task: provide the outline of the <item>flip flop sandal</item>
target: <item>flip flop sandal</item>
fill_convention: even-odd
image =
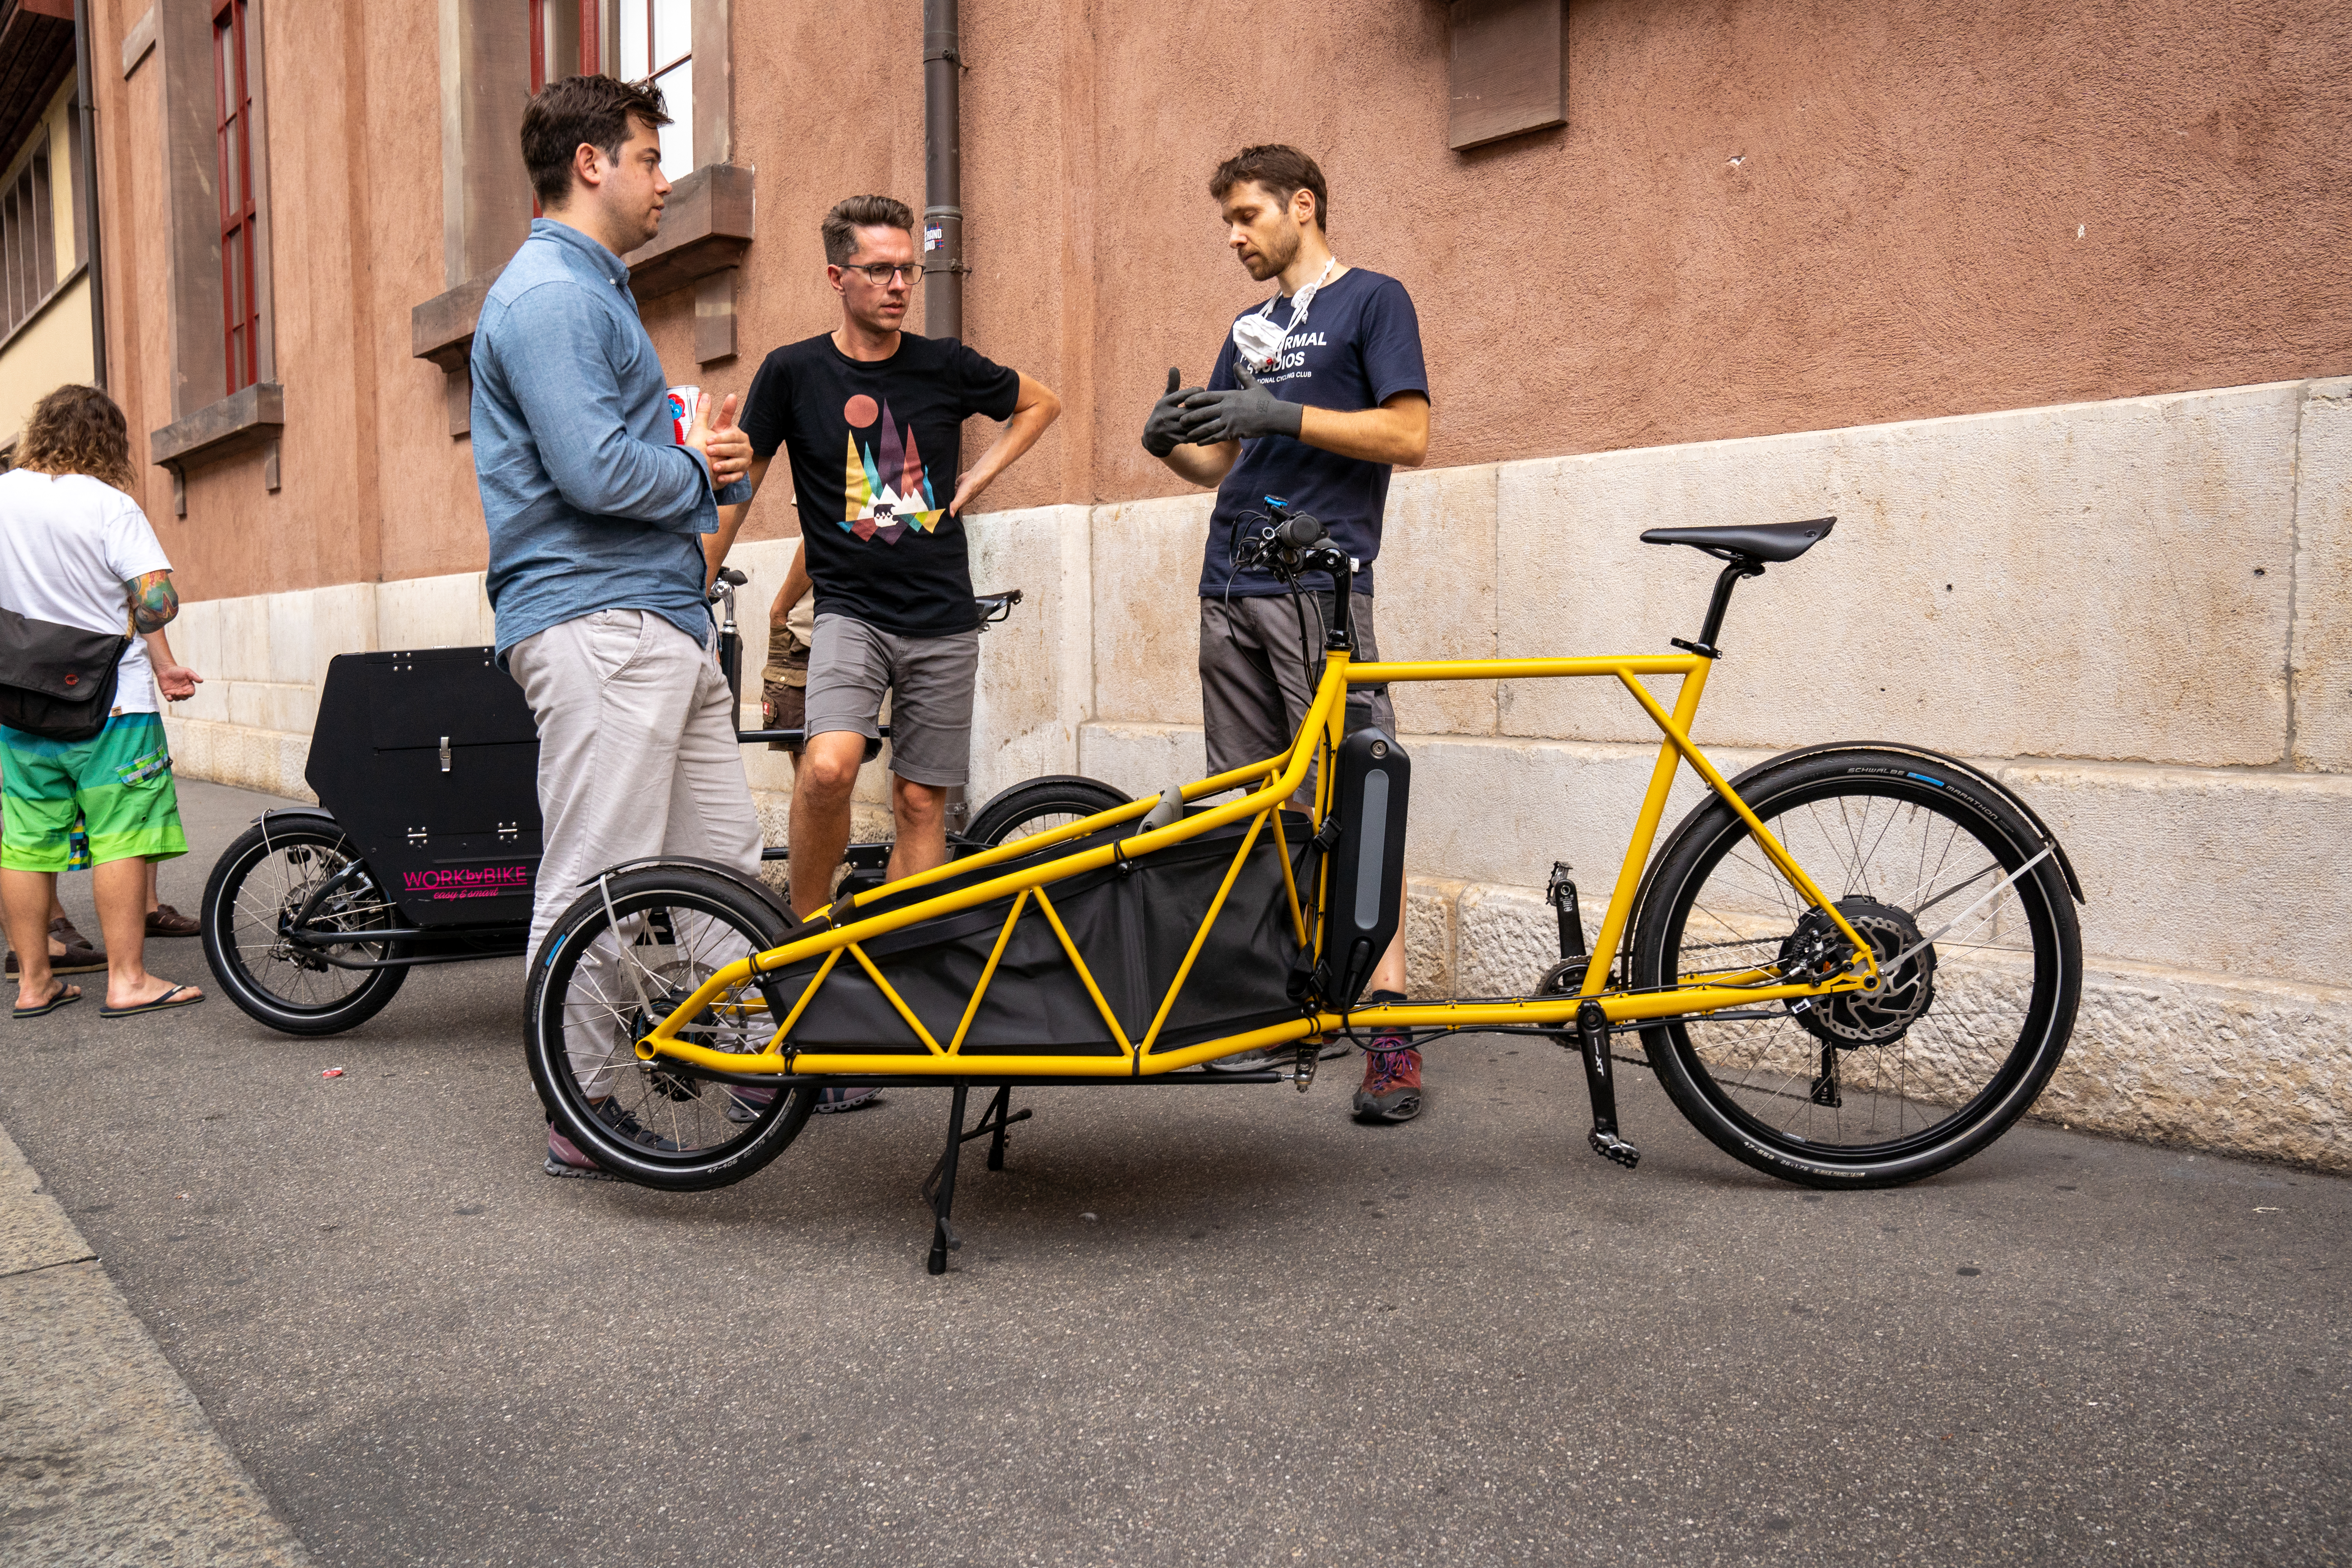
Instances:
[[[13,1016],[18,1019],[28,1019],[41,1016],[82,999],[83,993],[79,987],[68,984],[60,984],[59,988],[46,1004],[34,1007],[16,1006],[13,1010]]]
[[[122,1008],[101,1008],[99,1016],[103,1019],[120,1019],[195,1004],[203,1000],[201,994],[173,1000],[189,987],[175,984],[157,997],[147,1002]]]

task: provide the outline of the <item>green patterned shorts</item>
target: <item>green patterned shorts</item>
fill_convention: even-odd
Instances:
[[[163,725],[155,712],[113,715],[98,737],[79,742],[54,742],[0,726],[0,767],[5,767],[5,833],[0,833],[0,868],[44,872],[132,858],[159,861],[186,853]],[[76,827],[87,829],[87,860],[77,853]]]

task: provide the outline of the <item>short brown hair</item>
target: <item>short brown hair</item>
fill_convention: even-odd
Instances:
[[[1309,192],[1314,199],[1314,217],[1318,226],[1328,234],[1328,197],[1324,174],[1313,159],[1299,150],[1283,143],[1249,146],[1219,165],[1208,183],[1211,195],[1222,204],[1234,185],[1243,183],[1256,184],[1285,204],[1301,188]]]
[[[820,226],[827,264],[837,266],[846,264],[857,248],[856,229],[869,226],[888,226],[913,234],[914,216],[908,205],[889,196],[870,195],[849,197],[836,204],[826,215]]]
[[[597,148],[616,162],[622,146],[630,138],[632,117],[656,130],[672,122],[660,89],[650,81],[630,84],[604,75],[573,75],[549,84],[528,101],[521,121],[521,150],[532,186],[542,210],[567,203],[572,181],[572,165],[577,148],[584,143]]]
[[[132,481],[126,420],[119,406],[105,392],[87,384],[67,384],[46,395],[35,406],[11,454],[13,466],[48,474],[86,474],[127,493]]]

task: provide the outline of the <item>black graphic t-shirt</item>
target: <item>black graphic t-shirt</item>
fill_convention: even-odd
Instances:
[[[1276,368],[1259,377],[1261,384],[1286,402],[1344,411],[1372,409],[1401,392],[1429,393],[1416,312],[1403,284],[1390,276],[1353,268],[1317,291],[1299,330],[1285,337]],[[1286,591],[1269,574],[1234,574],[1231,552],[1232,523],[1246,514],[1265,512],[1265,497],[1275,496],[1327,524],[1335,542],[1363,563],[1355,591],[1370,595],[1391,466],[1339,456],[1282,435],[1244,441],[1241,458],[1218,489],[1199,590],[1203,597],[1273,595]],[[1213,391],[1234,388],[1234,345],[1227,333],[1207,385]],[[1276,301],[1272,320],[1279,326],[1291,321],[1291,300]]]
[[[788,453],[817,613],[845,615],[900,636],[934,637],[970,631],[976,623],[963,523],[948,513],[959,471],[961,423],[973,414],[1009,420],[1017,404],[1019,375],[955,341],[901,333],[898,351],[886,362],[858,362],[841,353],[829,333],[779,348],[767,356],[750,388],[742,425],[757,457]]]

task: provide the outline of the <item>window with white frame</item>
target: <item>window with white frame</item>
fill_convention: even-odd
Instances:
[[[650,79],[662,93],[672,122],[659,132],[663,174],[674,181],[695,169],[692,0],[619,0],[617,25],[618,77],[630,82]]]
[[[57,285],[49,160],[45,138],[0,195],[0,337],[11,332],[44,302]]]

